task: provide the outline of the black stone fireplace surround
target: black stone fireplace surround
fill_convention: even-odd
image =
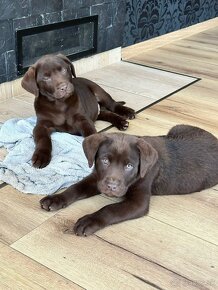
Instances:
[[[97,53],[98,29],[98,15],[95,15],[61,22],[35,27],[19,30],[16,31],[16,45],[17,67],[17,71],[19,75],[23,75],[27,71],[28,67],[37,61],[43,55],[54,53],[54,54],[61,53],[67,56],[71,61]]]
[[[17,63],[17,54],[16,31],[34,27],[45,26],[56,23],[68,22],[75,19],[81,19],[83,18],[97,15],[98,21],[97,30],[98,32],[96,52],[101,52],[109,50],[116,47],[122,46],[126,7],[125,5],[126,1],[124,0],[0,0],[0,55],[0,83],[18,78]],[[66,34],[66,42],[68,41]]]

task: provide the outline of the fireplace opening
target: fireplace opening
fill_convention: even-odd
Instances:
[[[97,39],[98,17],[97,15],[93,16],[62,22],[19,30],[16,31],[16,40],[17,48],[16,46],[17,62],[17,74],[22,75],[26,72],[29,66],[35,63],[37,59],[46,54],[61,53],[67,56],[70,60],[74,60],[86,56],[93,54],[97,52]]]

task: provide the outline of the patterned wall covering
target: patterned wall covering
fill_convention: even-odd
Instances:
[[[123,46],[127,46],[138,42],[171,32],[215,17],[218,16],[218,0],[127,0],[126,12],[125,28]]]

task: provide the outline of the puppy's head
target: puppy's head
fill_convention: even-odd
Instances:
[[[94,134],[86,138],[83,143],[83,148],[90,167],[95,163],[95,168],[97,175],[97,185],[100,192],[110,196],[121,197],[125,195],[129,187],[139,179],[144,177],[150,168],[157,162],[158,154],[156,150],[142,138],[120,133],[115,133],[107,134],[101,133],[99,134]]]
[[[40,95],[46,97],[50,100],[58,100],[65,99],[72,95],[74,91],[74,87],[72,83],[72,76],[76,77],[75,71],[74,67],[68,58],[63,55],[59,54],[60,55],[46,55],[41,58],[32,66],[28,70],[25,74],[21,83],[22,87],[28,91],[36,96]]]

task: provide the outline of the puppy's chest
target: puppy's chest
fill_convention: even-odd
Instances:
[[[39,112],[36,112],[38,116],[45,120],[46,120],[50,121],[55,128],[58,128],[62,126],[67,127],[65,126],[72,126],[73,124],[73,115],[75,114],[74,109],[70,106],[64,105],[66,104],[62,104],[58,106],[52,106],[44,107],[44,110]],[[65,127],[65,130],[66,132],[66,128]]]
[[[72,108],[68,108],[64,110],[60,110],[55,113],[54,120],[54,125],[57,126],[68,126],[72,127],[74,122],[73,117],[75,113],[73,109]]]

